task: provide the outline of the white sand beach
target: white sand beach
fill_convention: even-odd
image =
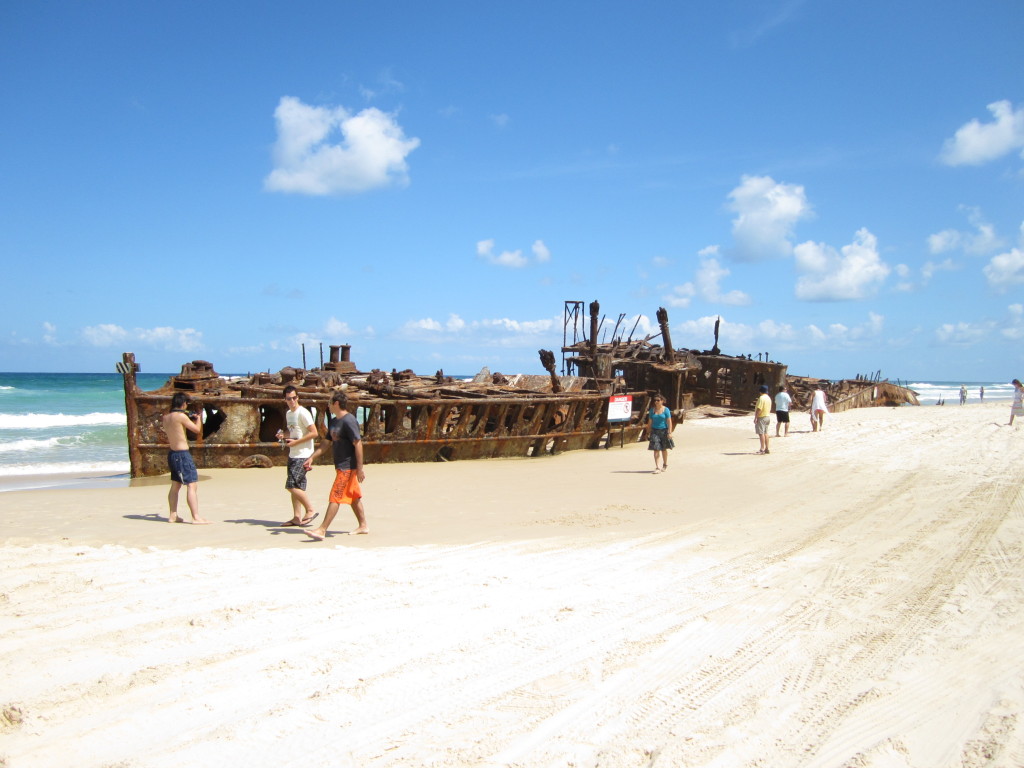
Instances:
[[[51,489],[0,493],[0,767],[92,767],[581,766],[836,767],[1023,766],[1024,755],[1024,422],[1008,428],[1008,405],[855,410],[831,416],[823,433],[810,433],[806,413],[795,413],[792,432],[761,457],[750,418],[690,420],[677,429],[668,472],[656,475],[645,444],[534,459],[414,465],[369,465],[364,488],[370,536],[346,536],[354,518],[343,508],[327,541],[315,543],[296,529],[276,527],[291,514],[282,469],[201,471],[200,503],[210,527],[166,522],[166,477],[127,488]],[[333,471],[318,467],[311,476],[311,495],[321,514]]]

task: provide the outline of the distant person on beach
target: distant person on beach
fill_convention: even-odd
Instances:
[[[983,403],[984,395],[984,386],[980,386],[979,389],[979,395],[980,401],[982,401]]]
[[[1011,382],[1014,388],[1014,393],[1010,416],[1009,425],[1012,426],[1016,416],[1020,416],[1024,417],[1024,386],[1017,378]]]
[[[359,526],[349,534],[368,534],[360,484],[365,478],[363,463],[363,447],[358,422],[353,414],[347,411],[347,395],[343,392],[334,392],[330,402],[331,419],[328,424],[327,435],[321,444],[305,462],[306,470],[310,469],[314,461],[331,446],[336,472],[336,478],[329,495],[329,502],[322,525],[314,530],[305,530],[306,535],[318,541],[324,540],[341,504],[350,504]]]
[[[186,497],[193,524],[207,524],[211,522],[200,517],[197,491],[198,473],[190,454],[186,430],[198,435],[202,429],[200,413],[196,413],[190,418],[186,408],[189,404],[188,394],[181,392],[175,392],[172,398],[170,411],[162,417],[162,426],[167,437],[169,449],[168,464],[171,476],[171,486],[168,494],[169,522],[176,523],[181,521],[177,514],[178,497],[182,485],[186,486]]]
[[[827,403],[827,397],[822,387],[822,382],[819,382],[811,397],[810,412],[812,431],[816,432],[823,429],[825,420],[825,416],[828,412]]]
[[[755,431],[759,438],[760,446],[759,454],[769,454],[769,440],[770,416],[772,405],[772,401],[768,394],[769,388],[765,385],[760,386],[760,394],[756,403],[754,418]]]
[[[965,385],[962,385],[960,389],[960,404],[963,405],[967,402],[967,389]]]
[[[784,385],[775,396],[775,406],[777,419],[776,430],[776,437],[780,436],[780,431],[783,424],[785,425],[785,436],[788,436],[790,420],[790,408],[792,400]]]
[[[306,460],[313,454],[318,433],[311,412],[298,403],[298,392],[295,386],[289,385],[282,391],[288,409],[286,413],[286,432],[279,431],[278,436],[289,449],[289,454],[285,487],[291,496],[293,517],[280,525],[284,526],[304,526],[310,524],[317,517],[307,493]]]
[[[671,411],[665,405],[664,398],[660,395],[656,395],[653,400],[653,404],[649,411],[651,430],[649,441],[649,450],[653,451],[655,468],[654,474],[667,470],[668,450],[674,447],[671,439],[672,425],[672,418]],[[662,461],[659,467],[659,453]]]

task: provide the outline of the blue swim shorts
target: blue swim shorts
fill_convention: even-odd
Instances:
[[[193,483],[198,482],[198,473],[193,460],[188,450],[182,450],[180,451],[169,451],[167,460],[172,482],[177,482],[186,485]]]

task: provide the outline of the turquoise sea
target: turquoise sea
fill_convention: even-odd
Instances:
[[[122,378],[119,374],[33,373],[0,373],[0,491],[63,484],[58,477],[91,475],[126,480],[129,467],[127,452],[126,423]],[[980,382],[921,381],[908,384],[918,392],[922,405],[931,406],[943,399],[947,405],[958,405],[960,384],[967,385],[970,404],[979,402],[979,387],[985,387],[985,401],[1011,401],[1013,388],[1007,383]],[[142,389],[153,389],[163,384],[171,374],[139,374],[138,383]]]

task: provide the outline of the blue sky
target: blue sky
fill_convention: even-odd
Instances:
[[[134,351],[144,371],[171,371],[192,358],[211,360],[222,373],[274,369],[319,357],[319,343],[350,343],[360,368],[541,373],[536,350],[561,346],[564,300],[599,301],[612,326],[621,312],[638,332],[656,331],[656,310],[668,308],[676,347],[710,348],[714,320],[722,317],[721,346],[729,355],[766,352],[798,374],[840,377],[875,371],[906,379],[1003,380],[1024,374],[1024,8],[1017,0],[670,2],[195,2],[6,2],[0,10],[0,87],[4,152],[0,156],[0,246],[5,272],[0,371],[111,371],[122,351]]]

